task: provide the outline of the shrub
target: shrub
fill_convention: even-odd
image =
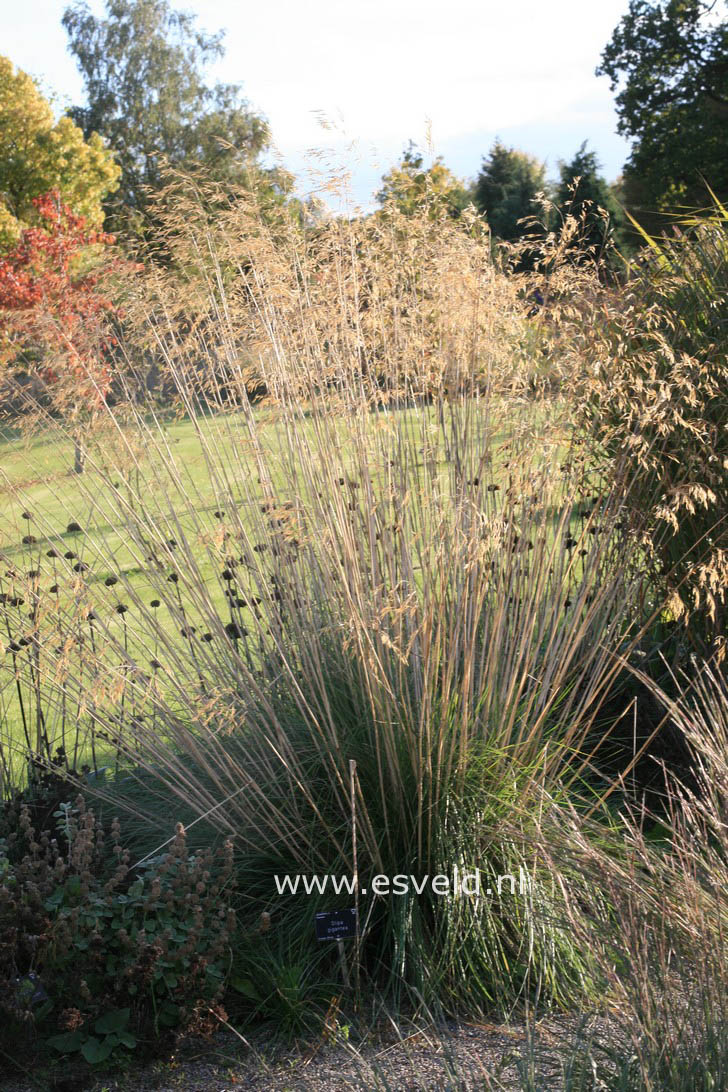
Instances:
[[[232,913],[221,898],[231,870],[231,850],[228,844],[217,859],[210,850],[191,857],[187,850],[184,831],[180,824],[167,852],[131,870],[127,851],[122,849],[118,820],[111,822],[108,838],[80,795],[74,804],[62,804],[56,814],[62,839],[33,829],[27,807],[21,808],[17,829],[3,842],[0,860],[0,936],[2,940],[2,1007],[9,1047],[20,1027],[60,1054],[79,1054],[92,1065],[124,1057],[129,1051],[163,1047],[170,1035],[191,1028],[202,1030],[215,1026],[233,923]]]

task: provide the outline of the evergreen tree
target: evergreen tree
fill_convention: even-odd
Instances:
[[[473,196],[476,207],[485,215],[494,237],[505,241],[515,241],[531,230],[522,221],[538,213],[536,195],[546,190],[545,166],[533,157],[513,148],[507,148],[501,141],[496,141],[484,162],[474,185]]]
[[[588,142],[584,141],[570,162],[560,162],[560,181],[555,192],[555,203],[562,217],[570,215],[580,222],[579,244],[587,255],[594,258],[603,256],[610,243],[616,241],[616,236],[622,225],[621,213],[610,188],[600,172],[600,166],[595,152],[586,150]]]

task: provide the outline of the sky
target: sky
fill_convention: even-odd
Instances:
[[[209,70],[209,79],[240,83],[251,106],[269,119],[278,158],[297,175],[299,194],[320,186],[320,171],[348,170],[353,204],[369,207],[382,175],[399,157],[411,138],[422,149],[441,156],[456,175],[472,180],[496,138],[545,160],[549,178],[558,177],[558,160],[569,160],[585,139],[596,152],[608,181],[616,179],[629,153],[629,143],[616,134],[617,120],[607,78],[594,76],[601,52],[628,6],[628,0],[405,0],[186,0],[172,0],[174,6],[197,13],[200,27],[210,32],[225,28],[226,56]],[[84,102],[83,85],[60,22],[67,0],[2,0],[0,7],[0,52],[39,80],[45,93],[56,95],[56,109]],[[94,14],[103,14],[104,0],[89,0]]]

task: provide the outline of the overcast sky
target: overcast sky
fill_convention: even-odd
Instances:
[[[609,181],[617,177],[630,148],[616,133],[616,117],[607,79],[593,75],[603,48],[628,5],[628,0],[399,0],[259,0],[181,0],[175,6],[199,13],[199,25],[209,31],[226,28],[226,57],[210,71],[213,78],[242,83],[246,98],[269,119],[277,149],[285,164],[300,176],[299,190],[306,192],[311,149],[332,149],[324,161],[349,167],[355,200],[367,205],[384,170],[398,157],[410,138],[424,148],[430,128],[434,149],[457,175],[472,179],[496,137],[546,160],[549,176],[556,176],[558,159],[570,159],[585,138],[597,153]],[[41,81],[44,91],[57,94],[59,107],[83,101],[83,88],[60,23],[66,0],[1,0],[0,52]],[[97,15],[105,10],[103,0],[92,0],[90,6]],[[322,114],[335,128],[321,128]]]

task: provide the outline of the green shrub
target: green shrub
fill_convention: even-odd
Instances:
[[[231,872],[231,846],[216,855],[209,850],[191,857],[180,825],[166,852],[131,870],[127,852],[121,848],[119,821],[113,820],[107,837],[80,795],[74,804],[62,804],[56,814],[60,838],[33,830],[27,807],[21,807],[17,829],[3,843],[0,859],[0,920],[2,987],[0,1006],[6,1017],[9,1047],[20,1026],[59,1054],[78,1054],[92,1064],[121,1059],[133,1051],[166,1044],[171,1034],[191,1028],[202,1030],[213,1027],[222,991],[234,918],[222,897]]]

